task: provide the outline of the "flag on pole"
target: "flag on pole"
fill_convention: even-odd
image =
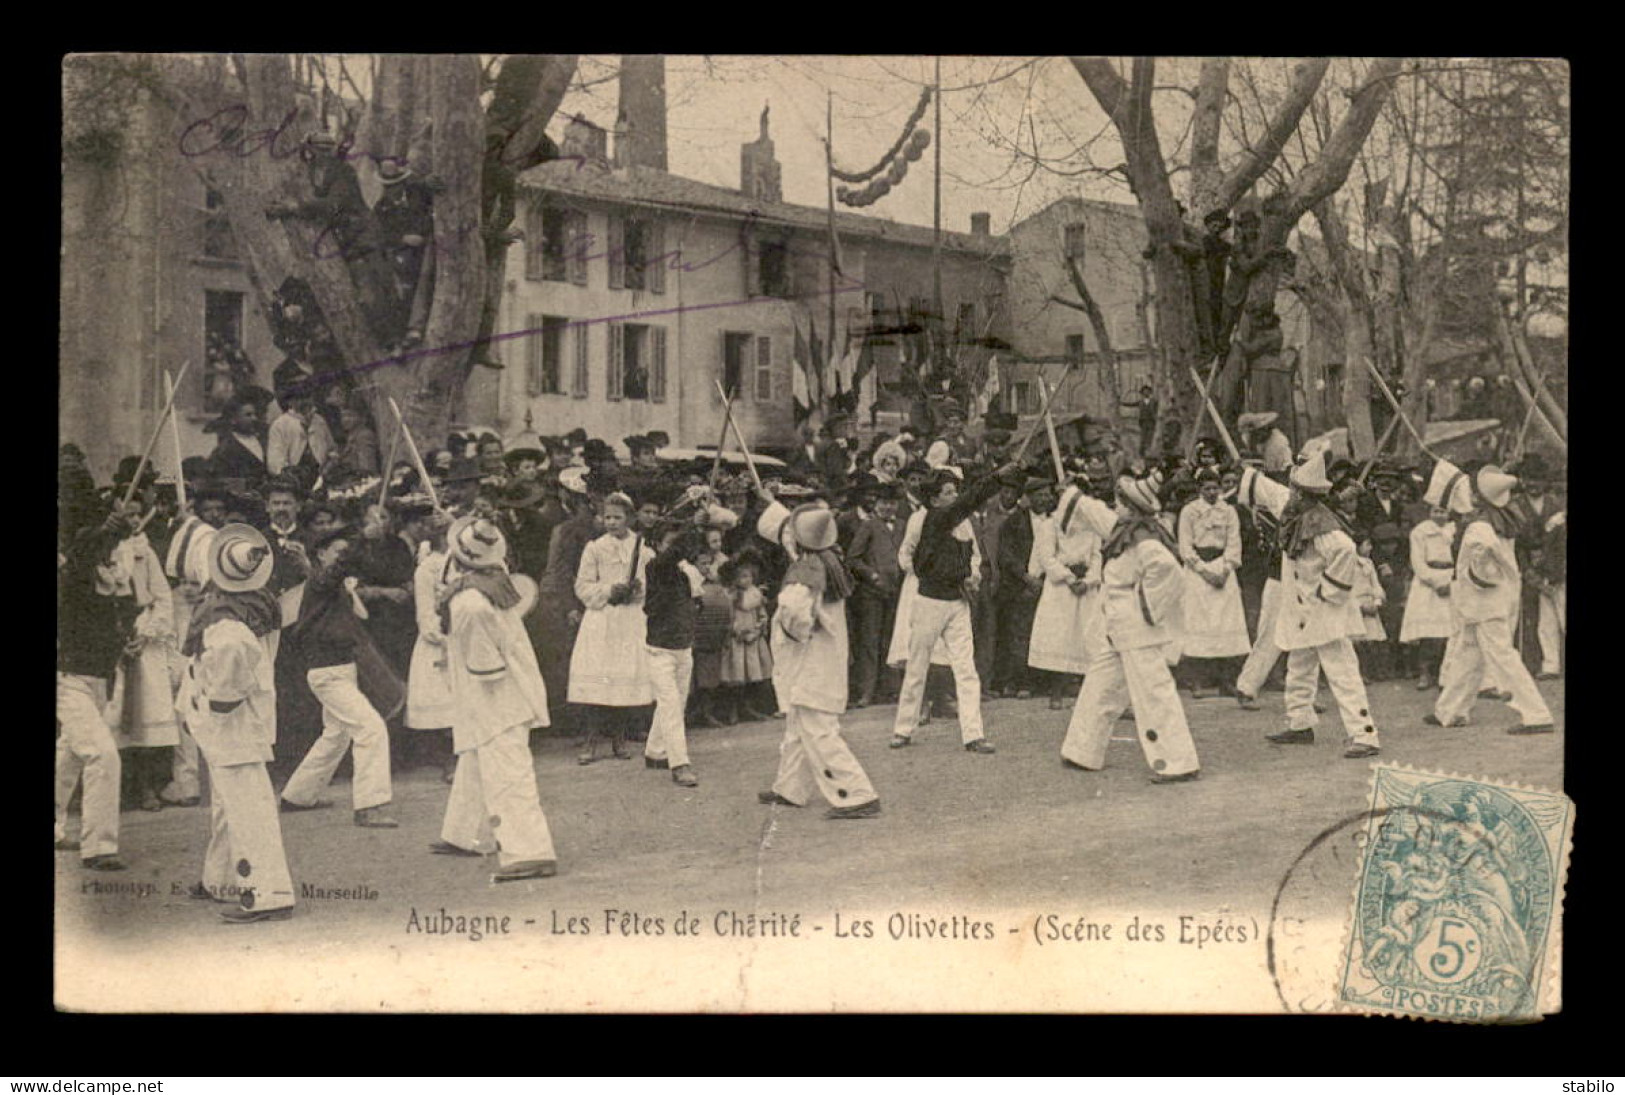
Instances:
[[[792,368],[792,390],[795,420],[799,423],[810,415],[812,407],[812,400],[809,389],[807,370],[811,357],[809,345],[798,321],[795,325],[795,339]]]

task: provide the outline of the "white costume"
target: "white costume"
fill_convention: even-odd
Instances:
[[[1167,646],[1180,641],[1176,629],[1183,590],[1183,571],[1176,557],[1159,541],[1146,537],[1103,564],[1104,613],[1107,642],[1089,665],[1060,751],[1066,760],[1093,771],[1104,768],[1109,738],[1119,716],[1132,704],[1136,717],[1135,727],[1147,762],[1160,776],[1180,776],[1199,770],[1199,760],[1168,664]],[[1084,496],[1078,503],[1080,514],[1105,541],[1119,519],[1114,509],[1097,499]]]
[[[1106,646],[1106,630],[1101,581],[1101,539],[1090,523],[1077,513],[1079,501],[1084,495],[1078,486],[1070,485],[1063,493],[1051,519],[1035,518],[1033,560],[1045,581],[1033,618],[1027,665],[1039,669],[1072,674],[1084,674],[1089,664]],[[1075,578],[1074,565],[1081,566],[1088,582],[1082,595],[1073,593],[1069,583]]]
[[[1539,592],[1538,636],[1542,661],[1542,673],[1556,675],[1561,671],[1563,639],[1566,629],[1566,581],[1546,583]],[[1566,511],[1558,511],[1546,519],[1545,529],[1548,534],[1566,525]]]
[[[1515,598],[1519,592],[1519,573],[1512,541],[1498,535],[1487,519],[1471,516],[1457,556],[1451,600],[1458,628],[1450,639],[1441,673],[1441,691],[1433,715],[1444,725],[1467,717],[1488,669],[1493,671],[1498,684],[1512,692],[1511,704],[1525,725],[1550,725],[1554,719],[1512,643],[1511,622],[1517,612]]]
[[[217,530],[194,515],[183,521],[173,534],[164,567],[166,575],[174,581],[172,605],[175,635],[183,638],[188,632],[191,618],[202,598],[203,587],[209,582],[209,555]],[[173,758],[171,783],[159,792],[161,800],[171,803],[198,799],[201,793],[199,755],[196,742],[182,721]],[[176,679],[186,670],[186,660],[180,654],[178,641],[174,648],[173,672]]]
[[[430,730],[444,729],[454,724],[454,706],[444,633],[441,628],[438,605],[448,558],[447,553],[430,551],[420,560],[414,573],[414,601],[418,635],[410,660],[405,724],[409,729]]]
[[[495,840],[502,866],[557,859],[552,839],[539,799],[529,741],[530,729],[549,725],[546,689],[518,608],[500,611],[479,589],[463,589],[452,598],[446,652],[452,690],[454,749],[459,757],[442,830],[443,841],[468,850],[478,850]]]
[[[266,643],[241,622],[227,618],[209,625],[202,634],[200,651],[188,663],[175,704],[208,763],[211,787],[211,836],[204,862],[202,884],[216,900],[237,900],[244,909],[263,911],[291,907],[296,901],[283,847],[276,797],[264,766],[272,758],[275,739],[273,659]]]
[[[568,691],[568,702],[621,707],[646,705],[654,701],[646,664],[646,620],[641,593],[629,603],[610,605],[611,588],[634,577],[641,585],[645,569],[655,553],[638,537],[630,533],[623,538],[605,534],[585,545],[575,583],[575,595],[586,606],[571,656]],[[642,544],[634,573],[632,555],[634,544]]]
[[[1278,549],[1272,548],[1272,554],[1278,559],[1262,590],[1255,640],[1236,682],[1236,692],[1243,696],[1257,698],[1283,651],[1275,644],[1275,630],[1282,589]],[[1261,509],[1273,514],[1280,513],[1291,496],[1288,488],[1249,468],[1244,470],[1237,494],[1238,500],[1256,514]]]
[[[144,533],[138,533],[115,547],[114,560],[128,578],[120,592],[131,594],[141,611],[134,624],[134,636],[143,643],[136,657],[120,659],[106,716],[119,748],[176,746],[180,740],[175,710],[172,670],[177,648],[171,591],[156,554]]]
[[[1297,558],[1283,556],[1282,587],[1275,626],[1275,646],[1288,653],[1286,712],[1289,731],[1314,729],[1318,721],[1314,707],[1319,673],[1323,671],[1339,707],[1342,723],[1352,745],[1379,746],[1378,736],[1351,637],[1364,634],[1365,624],[1353,593],[1358,576],[1358,554],[1349,534],[1339,529],[1316,535]],[[1259,475],[1250,467],[1243,475],[1242,491],[1247,491],[1246,477]],[[1271,506],[1278,519],[1282,512],[1261,495],[1260,501]]]
[[[1408,590],[1400,636],[1402,644],[1432,638],[1448,639],[1455,628],[1450,599],[1454,570],[1452,555],[1453,530],[1450,526],[1438,524],[1430,518],[1417,524],[1410,533],[1410,563],[1413,576]]]
[[[839,715],[845,711],[847,695],[848,635],[844,600],[826,601],[822,592],[797,579],[804,573],[799,560],[788,570],[770,626],[774,688],[788,715],[773,792],[796,805],[805,805],[816,788],[833,807],[848,808],[873,802],[879,798],[862,767],[840,734]],[[759,517],[758,532],[771,542],[791,513],[776,501]]]
[[[1247,655],[1251,648],[1236,572],[1241,564],[1241,541],[1239,517],[1234,507],[1223,500],[1210,504],[1199,497],[1186,505],[1179,515],[1178,532],[1180,556],[1185,565],[1183,655],[1193,658],[1223,658]],[[1223,578],[1223,585],[1215,588],[1204,575]]]

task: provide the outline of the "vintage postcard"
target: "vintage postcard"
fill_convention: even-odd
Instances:
[[[84,1012],[998,1012],[1251,1014],[1369,1012],[1477,1022],[1532,1021],[1561,1009],[1561,919],[1573,806],[1564,798],[1569,70],[1548,59],[571,55],[567,54],[80,54],[64,58],[55,789],[55,1004]]]

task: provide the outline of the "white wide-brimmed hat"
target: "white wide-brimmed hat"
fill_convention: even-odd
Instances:
[[[1317,493],[1329,491],[1332,485],[1327,473],[1327,450],[1323,449],[1315,452],[1302,462],[1294,466],[1290,473],[1289,481],[1293,487],[1304,491]]]
[[[1160,473],[1153,471],[1150,475],[1138,478],[1130,475],[1119,476],[1116,485],[1116,490],[1119,498],[1145,513],[1154,515],[1161,511],[1160,488],[1162,484]]]
[[[1472,511],[1471,487],[1468,475],[1448,461],[1442,459],[1436,462],[1427,487],[1423,495],[1423,501],[1431,506],[1437,506],[1462,514]]]
[[[251,592],[266,586],[274,567],[274,555],[264,536],[257,530],[245,524],[228,524],[215,533],[209,552],[210,580],[220,589],[227,592]]]
[[[835,514],[823,505],[809,504],[798,507],[792,512],[788,520],[797,544],[806,550],[823,550],[834,546],[838,540],[838,531]]]
[[[474,516],[465,516],[452,523],[447,534],[448,550],[459,563],[477,569],[500,565],[506,561],[507,545],[502,531],[490,520]]]
[[[1476,477],[1476,490],[1491,505],[1497,508],[1503,508],[1510,500],[1513,489],[1519,481],[1517,477],[1507,474],[1497,467],[1490,465],[1480,469]]]

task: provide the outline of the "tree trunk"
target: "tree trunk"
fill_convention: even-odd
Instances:
[[[1345,297],[1344,330],[1345,360],[1345,382],[1343,388],[1343,410],[1345,423],[1349,431],[1350,451],[1358,457],[1375,452],[1375,439],[1370,410],[1372,379],[1364,363],[1371,359],[1372,349],[1369,325],[1360,307]]]

